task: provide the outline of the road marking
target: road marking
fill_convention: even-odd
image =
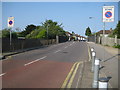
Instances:
[[[48,56],[44,56],[44,57],[37,59],[33,61],[26,64],[23,65],[26,66],[36,62],[43,59],[47,57]]]
[[[73,44],[68,45],[71,46]]]
[[[69,45],[69,46],[73,45],[75,42],[74,42]]]
[[[58,50],[53,53],[56,53],[60,51],[62,50]]]
[[[65,88],[70,77],[77,63],[77,61],[72,67],[69,73],[63,83],[61,88]]]
[[[6,74],[7,73],[2,73],[1,75],[0,73],[0,77]]]
[[[67,88],[71,88],[74,78],[77,72],[78,68],[80,64],[80,63],[81,62],[77,63],[77,65],[74,71],[72,76],[71,77],[71,78],[67,86]]]
[[[69,46],[64,47],[67,48]]]
[[[80,80],[82,76],[83,66],[83,61],[82,64],[81,69],[79,73],[79,77],[77,83],[76,88],[78,88]]]
[[[91,61],[91,57],[90,48],[88,45],[88,51],[89,57],[89,61]]]

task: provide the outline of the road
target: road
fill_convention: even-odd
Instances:
[[[29,51],[11,56],[7,58],[8,59],[2,61],[2,72],[0,75],[2,78],[3,88],[79,88],[79,85],[81,77],[81,71],[83,67],[85,61],[88,61],[89,57],[88,52],[88,47],[86,42],[82,42],[72,41],[73,42],[68,42],[52,45],[50,45],[50,46],[38,49]]]
[[[102,77],[100,76],[104,77],[103,76],[107,77],[108,76],[112,77],[109,82],[110,86],[110,88],[118,88],[118,51],[116,54],[115,51],[111,51],[110,53],[110,50],[106,50],[105,47],[102,46],[98,44],[90,43],[89,42],[89,46],[94,48],[95,52],[96,52],[96,56],[97,58],[102,60],[106,60],[106,62],[101,62],[101,66],[106,66],[104,68],[100,70],[100,71],[102,75],[99,76]]]

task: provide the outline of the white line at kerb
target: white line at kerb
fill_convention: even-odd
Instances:
[[[0,77],[6,74],[7,73],[2,73],[1,75],[0,73]]]
[[[26,66],[36,62],[43,59],[47,57],[48,56],[44,56],[44,57],[37,59],[33,61],[26,64],[23,65]]]

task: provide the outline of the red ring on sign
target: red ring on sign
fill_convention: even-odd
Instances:
[[[107,11],[105,14],[106,19],[107,18],[111,18],[112,17],[112,13],[113,12]],[[106,14],[109,12],[111,13],[111,15],[108,14],[109,17],[106,16]]]

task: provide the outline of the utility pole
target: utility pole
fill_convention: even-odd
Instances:
[[[48,31],[49,23],[47,24],[47,43],[49,46],[49,40],[48,39],[49,39],[48,35]]]

